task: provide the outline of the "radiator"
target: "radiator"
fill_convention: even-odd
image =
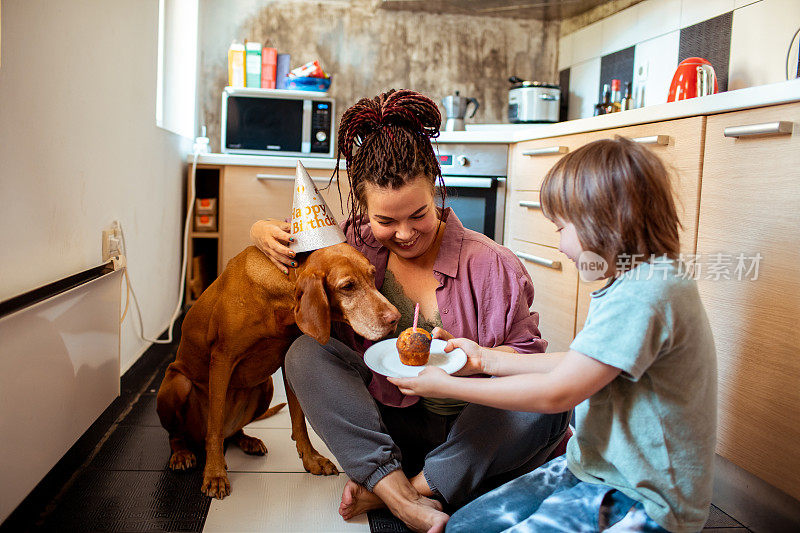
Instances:
[[[120,393],[120,300],[122,269],[115,270],[111,262],[0,303],[0,470],[7,482],[0,484],[0,524],[10,514]]]

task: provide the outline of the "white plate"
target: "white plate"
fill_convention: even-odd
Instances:
[[[368,367],[377,373],[390,377],[416,377],[426,366],[413,366],[403,364],[400,360],[398,351],[396,346],[397,338],[391,338],[379,342],[369,347],[364,354],[364,360]],[[467,357],[463,349],[457,348],[448,353],[443,352],[447,342],[440,339],[433,339],[431,344],[430,357],[427,366],[436,366],[451,374],[462,368],[467,363]]]

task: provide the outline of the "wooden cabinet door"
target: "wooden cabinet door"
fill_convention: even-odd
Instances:
[[[708,118],[697,250],[701,257],[700,292],[710,320],[717,348],[719,372],[719,408],[717,453],[799,500],[800,498],[800,393],[800,275],[800,103],[716,115]],[[767,124],[784,120],[794,132],[781,134],[725,137],[725,128]],[[747,266],[758,265],[757,279],[751,279],[754,272],[739,277],[735,271],[738,254],[744,254]],[[729,273],[715,280],[708,270],[715,263],[729,266]],[[761,254],[760,261],[751,259]],[[724,259],[713,254],[725,254]]]
[[[586,134],[586,142],[609,138],[613,138],[618,135],[636,140],[646,146],[664,162],[672,177],[678,216],[683,226],[680,232],[681,252],[693,255],[696,245],[696,233],[699,201],[701,170],[703,159],[703,139],[706,117],[699,116],[682,119],[612,129]]]
[[[291,167],[271,167],[227,166],[224,172],[221,217],[221,234],[222,242],[221,263],[224,268],[229,260],[251,244],[249,233],[250,228],[257,220],[269,218],[286,219],[291,215],[295,169]],[[340,203],[337,185],[335,181],[326,189],[333,170],[319,169],[307,169],[338,222],[344,221],[349,188],[344,170],[340,171],[342,196],[343,203]]]
[[[575,313],[575,307],[578,273],[573,263],[557,250],[544,246],[516,240],[510,243],[511,249],[522,261],[531,276],[534,286],[534,301],[531,309],[538,312],[540,321],[539,326],[543,338],[548,341],[547,352],[557,352],[567,350],[573,338]]]
[[[565,154],[575,150],[585,142],[583,134],[574,134],[564,136],[539,139],[517,143],[511,147],[509,155],[509,180],[510,190],[540,190],[541,182],[549,169]]]

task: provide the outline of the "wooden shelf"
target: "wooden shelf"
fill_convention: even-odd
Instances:
[[[190,232],[190,237],[193,238],[219,238],[219,232],[198,232],[194,231],[196,232]]]

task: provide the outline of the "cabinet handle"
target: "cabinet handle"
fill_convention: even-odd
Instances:
[[[642,144],[647,144],[668,145],[670,137],[667,135],[657,135],[653,136],[640,137],[631,139],[633,141]]]
[[[541,209],[541,202],[537,201],[520,201],[519,204],[522,207],[533,209]]]
[[[550,147],[535,149],[521,152],[523,156],[537,156],[559,154],[563,154],[569,152],[569,147],[565,146],[554,146]]]
[[[533,255],[517,251],[512,252],[519,258],[536,264],[542,266],[556,270],[561,270],[561,262],[559,261],[550,260]]]
[[[256,178],[259,180],[280,180],[287,181],[289,180],[294,181],[296,176],[292,175],[266,174],[256,174]],[[328,182],[330,178],[318,177],[312,177],[311,179],[314,181],[319,181]],[[334,177],[333,182],[335,182],[338,180]]]
[[[792,134],[793,128],[793,122],[787,121],[778,121],[774,122],[728,127],[724,129],[724,136],[737,138],[739,137],[763,135],[776,134]]]

